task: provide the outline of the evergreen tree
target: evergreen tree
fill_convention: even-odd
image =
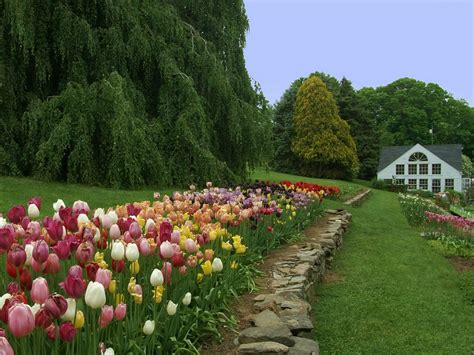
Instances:
[[[36,175],[58,180],[119,186],[131,186],[145,184],[184,184],[189,182],[228,181],[246,176],[247,170],[259,164],[263,151],[268,145],[269,114],[259,104],[259,98],[252,86],[245,65],[243,51],[248,23],[242,0],[227,2],[212,0],[147,0],[137,3],[132,1],[44,0],[0,0],[0,83],[0,127],[4,134],[0,146],[0,174]]]
[[[346,121],[350,127],[351,135],[356,142],[358,159],[360,163],[359,177],[363,179],[369,179],[375,176],[378,163],[378,158],[380,147],[379,139],[380,135],[374,118],[367,109],[368,103],[365,102],[365,98],[357,94],[353,88],[351,82],[343,76],[341,81],[338,93],[336,97],[340,117]]]
[[[302,161],[302,173],[306,175],[333,178],[351,178],[357,175],[358,163],[355,143],[350,134],[349,125],[339,117],[336,102],[333,96],[321,79],[316,76],[310,76],[301,86],[297,94],[294,117],[294,138],[291,146],[292,150]]]

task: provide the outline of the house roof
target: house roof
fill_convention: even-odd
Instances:
[[[456,169],[462,172],[462,146],[459,144],[446,144],[444,145],[423,145],[424,149],[425,148],[438,157]],[[382,147],[380,155],[379,162],[378,171],[380,171],[386,167],[414,146],[414,145],[410,146],[388,146]]]

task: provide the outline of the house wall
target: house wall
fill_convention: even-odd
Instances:
[[[454,179],[454,190],[458,191],[462,191],[462,172],[461,172],[442,160],[425,148],[419,144],[417,144],[406,152],[393,162],[377,173],[377,177],[379,180],[392,179],[405,179],[404,183],[408,185],[408,179],[417,179],[417,189],[419,189],[419,179],[428,179],[428,190],[432,192],[432,183],[433,179],[441,179],[441,191],[445,191],[445,179]],[[419,175],[421,174],[412,175],[408,174],[408,165],[415,162],[409,162],[409,157],[416,152],[424,153],[427,157],[428,171],[428,175]],[[432,164],[441,164],[441,174],[432,174]],[[406,167],[403,175],[396,175],[396,165],[402,164]],[[417,162],[418,165],[423,162]],[[419,167],[416,171],[419,172]]]

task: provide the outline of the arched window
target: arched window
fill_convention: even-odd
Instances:
[[[415,152],[409,157],[409,161],[412,162],[421,161],[425,162],[428,161],[428,160],[425,154],[420,152]]]

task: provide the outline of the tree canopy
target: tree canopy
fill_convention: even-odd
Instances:
[[[252,86],[245,65],[243,50],[248,23],[242,0],[230,2],[195,0],[144,0],[138,5],[130,1],[103,2],[79,0],[0,0],[0,103],[0,125],[4,138],[0,143],[0,174],[35,175],[56,180],[118,186],[135,186],[143,184],[180,184],[210,180],[226,181],[245,176],[249,168],[258,165],[268,146],[268,129],[270,122],[268,110]]]

